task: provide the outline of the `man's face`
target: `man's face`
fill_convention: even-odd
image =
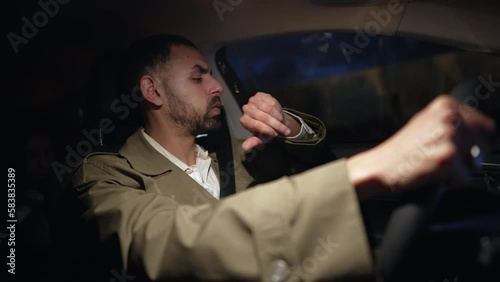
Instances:
[[[188,134],[196,135],[198,133],[217,128],[220,126],[219,116],[221,111],[221,101],[219,96],[223,89],[222,85],[212,76],[208,65],[200,52],[190,46],[171,46],[170,60],[162,70],[161,78],[163,83],[162,95],[165,97],[165,113],[167,120],[186,130]]]

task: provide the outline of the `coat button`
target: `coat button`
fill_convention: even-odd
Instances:
[[[290,273],[289,267],[286,261],[280,259],[273,262],[271,268],[271,279],[269,279],[273,282],[279,282],[283,281],[287,278]]]

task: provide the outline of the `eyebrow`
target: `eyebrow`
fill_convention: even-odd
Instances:
[[[193,70],[198,71],[202,74],[206,74],[208,73],[212,74],[212,71],[208,68],[202,66],[198,64],[196,64],[193,68]]]

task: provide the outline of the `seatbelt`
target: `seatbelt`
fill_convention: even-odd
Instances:
[[[221,106],[221,117],[220,115],[221,124],[220,128],[217,130],[207,132],[205,136],[197,138],[197,143],[210,152],[214,152],[216,153],[219,166],[220,192],[220,199],[233,194],[236,192],[235,175],[233,161],[233,155],[231,142],[231,138],[224,108]]]

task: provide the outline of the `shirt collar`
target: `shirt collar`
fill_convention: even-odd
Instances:
[[[150,145],[154,148],[161,154],[168,159],[182,170],[185,171],[190,167],[172,154],[162,146],[155,140],[145,132],[144,128],[142,127],[141,132]],[[199,145],[197,143],[195,148],[196,158],[196,164],[199,168],[200,171],[208,170],[211,162],[211,159],[206,150]]]

